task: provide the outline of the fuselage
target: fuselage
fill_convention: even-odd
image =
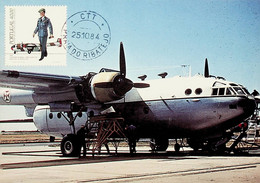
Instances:
[[[153,80],[144,82],[150,84],[150,87],[139,89],[134,88],[127,93],[122,99],[115,101],[106,103],[99,108],[93,108],[92,105],[85,105],[88,107],[87,111],[82,113],[82,116],[78,117],[75,122],[76,129],[87,122],[88,117],[87,113],[92,111],[96,114],[112,106],[118,114],[121,114],[125,119],[126,124],[133,124],[137,126],[139,136],[145,138],[150,138],[163,135],[168,138],[188,137],[200,134],[206,136],[223,132],[227,129],[238,124],[251,115],[255,108],[255,102],[253,98],[243,86],[222,79],[210,78],[206,78],[201,76],[187,77],[177,77]],[[72,132],[65,115],[61,112],[52,112],[49,105],[37,105],[39,104],[47,104],[53,102],[52,100],[59,98],[63,95],[64,97],[71,96],[67,98],[75,98],[74,102],[78,102],[74,91],[68,91],[67,93],[47,94],[36,94],[33,92],[25,92],[24,97],[27,97],[27,106],[37,106],[33,115],[36,126],[39,130],[50,135],[58,136],[68,134]],[[20,99],[16,98],[15,91],[8,90],[4,90],[3,99],[0,104],[19,104],[24,105],[24,100],[20,104],[21,96],[19,93]]]
[[[213,133],[220,133],[233,126],[241,122],[252,114],[255,108],[255,102],[253,98],[243,86],[220,79],[210,78],[205,78],[201,76],[197,76],[193,77],[177,77],[155,80],[146,82],[150,84],[150,88],[140,89],[133,89],[128,93],[127,93],[125,98],[116,102],[112,102],[116,111],[120,111],[129,123],[133,123],[140,127],[141,136],[151,136],[164,135],[170,138],[196,135],[201,134],[209,135]]]

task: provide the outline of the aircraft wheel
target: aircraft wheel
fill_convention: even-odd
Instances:
[[[55,141],[55,137],[54,136],[50,136],[50,142],[54,142]]]
[[[33,50],[28,50],[28,54],[31,54],[31,51]]]
[[[156,149],[155,140],[153,139],[151,139],[150,143],[150,147],[152,151],[156,151]]]
[[[180,150],[180,146],[177,142],[174,146],[175,152],[177,152],[177,154]]]
[[[157,143],[157,147],[156,147],[158,151],[166,151],[168,147],[169,143],[169,140],[166,138],[161,138],[163,139],[158,139],[156,145]]]
[[[168,147],[169,143],[168,138],[157,138],[159,139],[155,139],[155,141],[153,140],[151,141],[150,146],[153,152],[154,151],[166,151]]]
[[[68,157],[75,157],[79,156],[80,150],[80,146],[77,139],[76,135],[69,135],[65,136],[62,140],[61,145],[61,151],[63,155],[63,156]]]
[[[211,143],[209,142],[208,146],[208,150],[210,153],[217,154],[224,154],[226,150],[226,145],[224,144],[217,147],[216,145],[217,144],[213,142]]]
[[[194,151],[198,151],[199,149],[203,147],[203,143],[200,141],[189,139],[187,140],[189,141],[187,141],[189,145]]]
[[[14,51],[14,54],[16,54],[16,51]]]

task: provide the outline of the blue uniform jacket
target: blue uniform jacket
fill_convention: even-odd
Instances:
[[[49,27],[50,34],[53,35],[53,28],[51,22],[49,18],[45,17],[45,18],[42,22],[42,18],[39,18],[37,24],[37,26],[34,31],[35,35],[38,31],[38,36],[41,37],[47,37],[48,35],[47,27]]]

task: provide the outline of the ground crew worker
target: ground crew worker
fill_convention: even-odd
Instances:
[[[136,139],[137,141],[136,136],[136,128],[135,126],[131,124],[131,125],[127,127],[127,132],[128,142],[130,150],[131,155],[132,154],[136,152]]]
[[[87,126],[83,125],[81,127],[77,132],[77,136],[79,140],[80,148],[79,158],[81,155],[81,150],[83,146],[83,157],[86,157],[86,143],[85,139],[87,130],[86,131],[86,127]]]
[[[42,8],[37,12],[39,12],[41,17],[38,19],[37,24],[37,25],[34,31],[33,36],[33,38],[38,31],[39,42],[40,41],[41,56],[39,60],[40,61],[45,57],[47,57],[47,49],[46,44],[47,46],[47,40],[48,34],[47,27],[49,27],[50,34],[50,38],[53,38],[53,28],[50,19],[45,16],[45,10],[46,9]]]

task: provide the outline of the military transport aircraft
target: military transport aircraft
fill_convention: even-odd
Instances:
[[[88,118],[88,113],[91,112],[96,115],[105,110],[112,107],[116,113],[120,114],[125,120],[126,124],[133,123],[137,128],[139,138],[151,138],[155,139],[157,150],[166,150],[168,147],[168,139],[187,138],[190,146],[195,149],[201,148],[203,146],[212,147],[216,148],[227,130],[237,125],[250,116],[253,112],[255,108],[255,99],[242,85],[232,82],[227,81],[221,77],[214,77],[209,74],[208,63],[206,59],[204,76],[198,75],[191,77],[182,77],[178,76],[135,83],[126,78],[126,65],[123,45],[121,42],[120,47],[120,71],[102,68],[99,73],[90,72],[83,76],[73,76],[45,74],[7,70],[0,71],[0,85],[2,93],[1,105],[24,105],[28,116],[33,116],[34,122],[38,130],[52,136],[60,136],[64,137],[61,144],[64,156],[68,156],[78,154],[73,147],[78,143],[75,139],[76,132],[82,124],[85,124]],[[71,145],[66,147],[67,142]]]

